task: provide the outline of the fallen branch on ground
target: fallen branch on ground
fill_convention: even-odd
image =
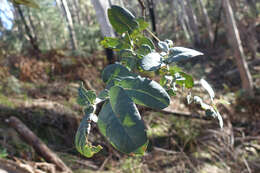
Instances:
[[[57,170],[69,173],[72,173],[71,169],[65,165],[63,161],[52,151],[33,133],[30,129],[17,118],[13,116],[6,120],[6,122],[12,127],[13,127],[24,140],[27,143],[33,147],[37,153],[41,156],[48,162],[55,164]]]

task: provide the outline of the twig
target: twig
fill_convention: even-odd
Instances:
[[[243,161],[247,168],[248,172],[248,173],[252,173],[252,172],[246,159],[243,157]]]
[[[97,166],[87,161],[75,160],[74,161],[74,162],[85,166],[93,169],[93,170],[97,170],[99,168]]]
[[[104,161],[98,170],[98,171],[102,171],[103,170],[105,166],[109,159],[110,160],[112,156],[112,154],[110,154]]]
[[[158,42],[160,42],[160,40],[154,33],[153,35],[153,31],[152,33],[149,29],[144,29]]]
[[[163,152],[169,154],[181,154],[179,152],[168,150],[161,148],[157,147],[153,147],[154,150]]]
[[[9,125],[15,129],[21,137],[22,138],[23,138],[25,142],[32,146],[38,154],[42,156],[45,160],[56,165],[57,169],[64,172],[71,173],[72,173],[71,169],[65,165],[65,163],[52,151],[33,133],[30,129],[17,118],[13,116],[6,120],[6,121]]]

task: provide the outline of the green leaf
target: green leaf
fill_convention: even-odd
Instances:
[[[202,86],[208,93],[211,99],[212,102],[215,96],[215,94],[212,88],[208,82],[206,80],[202,79],[201,78],[200,83]]]
[[[150,46],[146,44],[143,44],[143,46],[142,44],[140,48],[136,50],[136,53],[142,56],[144,56],[152,52],[152,50]]]
[[[139,47],[144,44],[145,44],[149,45],[151,49],[155,49],[155,47],[151,39],[147,37],[143,37],[143,36],[139,38],[138,37],[137,43],[136,43]]]
[[[109,101],[105,102],[99,114],[98,125],[100,131],[108,140],[115,148],[122,152],[129,154],[132,153],[141,154],[144,152],[139,150],[147,143],[147,138],[144,125],[137,108],[133,102],[127,95],[121,87],[115,86],[110,89],[110,90],[109,94],[111,99],[109,103]]]
[[[169,47],[167,42],[160,41],[158,44],[159,48],[163,51],[168,52],[169,51]]]
[[[128,32],[125,32],[125,34],[123,34],[123,37],[124,43],[129,45],[131,49],[132,44],[132,41],[130,37]]]
[[[161,86],[165,86],[167,83],[167,78],[166,80],[165,76],[163,76],[161,77],[159,82]]]
[[[119,39],[118,38],[106,37],[105,36],[104,40],[101,41],[101,45],[105,47],[105,48],[109,48],[113,49],[117,48],[117,47],[120,43]]]
[[[92,146],[92,145],[87,139],[87,135],[89,132],[91,127],[90,123],[91,119],[90,119],[93,109],[90,108],[89,110],[85,110],[85,114],[86,113],[82,120],[78,129],[76,133],[75,142],[76,149],[83,155],[89,158],[90,157],[92,157],[95,153],[99,152],[102,148],[103,147],[99,145],[97,146]]]
[[[149,23],[145,21],[146,20],[142,17],[136,19],[139,25],[139,29],[138,27],[139,32],[140,32],[146,29],[149,25]]]
[[[134,15],[129,11],[126,9],[119,6],[114,5],[109,9],[108,10],[108,17],[111,24],[116,31],[117,32],[121,34],[128,31],[128,33],[131,33],[134,29],[138,28],[138,24],[136,20]]]
[[[98,96],[99,99],[104,100],[108,98],[109,97],[108,92],[108,91],[109,90],[105,89],[101,91]]]
[[[162,63],[162,58],[159,53],[155,52],[151,52],[153,53],[150,53],[143,57],[143,59],[141,61],[141,66],[144,70],[149,71],[154,71],[160,68]]]
[[[121,58],[125,57],[126,58],[130,57],[132,57],[130,58],[135,57],[134,52],[130,49],[123,49],[125,50],[121,50],[119,53],[119,55]]]
[[[168,45],[169,48],[173,47],[173,45],[174,45],[172,40],[170,40],[166,39],[165,41]]]
[[[102,78],[105,83],[109,83],[112,80],[117,77],[123,77],[132,76],[136,76],[136,75],[131,73],[127,68],[119,64],[110,64],[112,65],[108,65],[103,71],[102,74]]]
[[[182,77],[186,80],[176,80],[176,83],[180,85],[183,85],[184,84],[186,88],[192,88],[194,86],[194,82],[193,78],[189,75],[183,72],[178,72],[181,76]]]
[[[170,101],[170,97],[161,85],[154,81],[149,79],[140,77],[136,77],[127,77],[116,83],[122,87],[130,98],[137,104],[157,109],[161,109],[165,108],[169,105]]]
[[[131,71],[135,69],[137,65],[137,59],[133,57],[130,58],[130,57],[126,58],[122,58],[120,62]]]
[[[168,64],[169,64],[173,62],[177,62],[188,59],[189,58],[191,58],[197,56],[202,55],[204,54],[200,52],[192,49],[181,47],[174,47],[172,48],[169,49],[170,54],[169,52],[169,56],[164,62]]]
[[[12,0],[12,1],[14,4],[23,5],[34,8],[40,8],[38,4],[33,0]]]
[[[90,104],[94,104],[96,99],[96,96],[95,91],[90,90],[86,90],[83,85],[83,83],[81,83],[80,87],[78,89],[78,94],[77,103],[82,106],[86,106]]]
[[[176,91],[175,93],[174,89],[171,88],[167,90],[167,93],[171,96],[176,96]]]

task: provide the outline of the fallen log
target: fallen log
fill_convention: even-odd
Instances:
[[[52,151],[33,133],[30,129],[17,118],[13,116],[6,120],[6,121],[9,125],[15,129],[24,141],[33,147],[37,153],[41,156],[48,162],[52,163],[56,166],[57,170],[68,173],[72,173],[71,169],[65,165],[65,163]]]

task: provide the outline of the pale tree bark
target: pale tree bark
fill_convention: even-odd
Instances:
[[[66,19],[69,32],[71,45],[72,49],[75,50],[78,48],[76,36],[73,23],[70,11],[68,7],[67,1],[65,0],[56,0],[56,2],[59,7],[60,4],[60,8],[64,11],[64,14]]]
[[[105,37],[114,37],[115,35],[111,25],[110,25],[107,14],[107,10],[110,6],[108,1],[106,0],[91,0],[92,3],[94,7],[96,14],[97,19],[100,26],[102,35]]]
[[[249,95],[253,97],[254,95],[253,87],[253,83],[251,75],[249,71],[247,63],[245,59],[246,58],[244,53],[240,38],[238,29],[236,23],[231,6],[229,0],[222,0],[223,9],[224,9],[226,17],[227,24],[225,24],[228,33],[228,37],[229,43],[231,46],[234,52],[235,59],[238,67],[242,83],[242,88],[246,91],[247,91]]]
[[[211,25],[210,19],[208,15],[207,11],[203,2],[203,0],[198,0],[199,3],[201,8],[202,14],[204,19],[204,23],[205,23],[207,28],[207,32],[211,45],[213,44],[214,38],[213,31]]]
[[[110,5],[108,0],[91,0],[92,3],[94,7],[96,14],[97,19],[101,29],[101,34],[102,32],[103,37],[115,37],[115,34],[113,30],[111,25],[110,25],[107,13],[107,9],[111,6]],[[110,49],[105,49],[106,51],[107,59],[110,64],[113,63],[114,59],[114,54],[112,50]]]

